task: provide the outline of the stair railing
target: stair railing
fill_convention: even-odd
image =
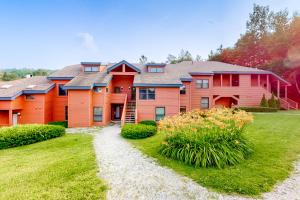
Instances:
[[[127,95],[126,93],[123,107],[121,121],[121,125],[122,127],[125,123],[126,115],[127,101]]]

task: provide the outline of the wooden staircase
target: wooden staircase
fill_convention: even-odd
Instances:
[[[135,123],[136,119],[136,102],[134,101],[131,101],[127,102],[126,110],[125,123]]]

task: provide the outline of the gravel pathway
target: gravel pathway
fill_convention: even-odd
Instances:
[[[110,188],[107,194],[107,199],[119,200],[126,199],[130,200],[139,199],[151,200],[154,199],[168,199],[173,200],[178,199],[182,200],[189,199],[205,199],[236,200],[248,199],[241,197],[224,195],[209,191],[205,188],[196,183],[190,179],[176,174],[173,170],[160,166],[150,158],[144,155],[139,151],[131,146],[127,141],[120,136],[120,127],[116,125],[106,127],[101,130],[100,134],[96,134],[94,145],[99,166],[100,166],[100,176],[106,180]],[[274,192],[264,194],[264,199],[277,199],[275,200],[287,199],[292,200],[299,197],[299,184],[300,178],[298,173],[297,177],[287,184],[283,183],[283,186],[279,185]],[[293,187],[296,183],[297,187]],[[290,192],[294,194],[289,195]]]

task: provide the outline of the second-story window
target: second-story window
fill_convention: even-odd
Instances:
[[[67,96],[67,90],[64,89],[64,84],[59,84],[58,89],[60,90],[58,92],[59,96]]]
[[[95,66],[85,66],[84,68],[84,72],[98,72],[99,71],[99,67]]]
[[[159,67],[148,67],[148,72],[153,73],[162,73],[163,72],[163,68]]]
[[[154,100],[155,98],[155,88],[140,88],[139,92],[139,96],[141,100]]]
[[[196,84],[197,88],[203,88],[204,89],[209,88],[209,80],[207,79],[198,79],[200,80],[196,80]]]
[[[180,94],[186,94],[186,87],[185,86],[181,86],[180,89]]]
[[[239,86],[239,75],[237,74],[232,74],[232,84],[230,85],[235,86]]]

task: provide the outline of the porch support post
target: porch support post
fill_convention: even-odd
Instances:
[[[231,84],[229,84],[231,88],[232,84],[232,74],[230,74],[230,81],[229,79],[230,83]]]
[[[261,76],[262,75],[258,74],[258,85],[260,88],[261,84]]]
[[[8,115],[9,119],[9,124],[10,126],[13,125],[13,113],[11,108],[9,111],[9,117]]]
[[[285,98],[287,101],[287,85],[285,85]]]
[[[122,72],[125,72],[125,64],[122,64]]]
[[[223,85],[223,75],[222,73],[220,77],[221,83],[221,88]]]
[[[269,73],[267,76],[267,91],[270,91],[270,86]]]
[[[277,80],[277,97],[280,98],[280,82],[281,81]]]

